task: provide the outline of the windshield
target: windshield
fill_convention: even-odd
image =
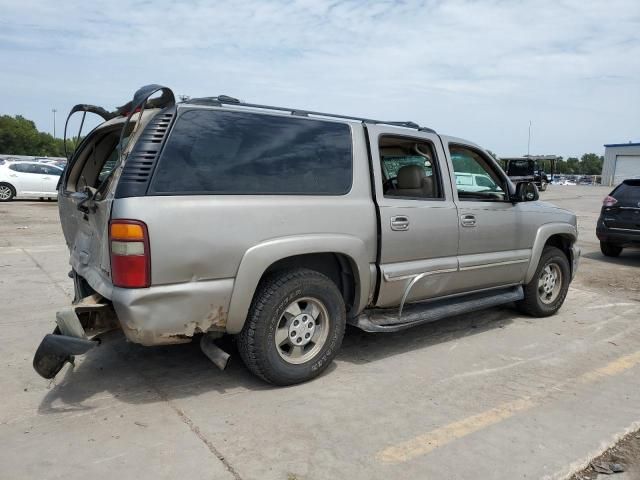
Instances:
[[[534,167],[533,162],[526,160],[513,160],[509,162],[507,172],[509,176],[529,176],[533,175]]]

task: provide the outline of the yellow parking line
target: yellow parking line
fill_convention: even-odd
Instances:
[[[449,424],[395,445],[389,446],[376,454],[377,461],[388,464],[401,463],[426,454],[442,446],[511,417],[519,412],[528,410],[536,406],[544,399],[544,395],[540,395],[537,401],[529,397],[515,400],[480,413]],[[618,375],[640,363],[640,351],[635,353],[621,357],[600,368],[593,370],[573,379],[574,382],[585,384],[594,382],[602,378]],[[568,380],[555,387],[561,387],[573,381]]]
[[[579,381],[582,383],[591,383],[603,377],[614,376],[623,372],[631,368],[640,363],[640,351],[629,355],[624,356],[610,363],[603,367],[586,373],[579,377]]]
[[[444,426],[397,445],[388,447],[377,454],[377,459],[384,463],[400,463],[425,454],[441,446],[491,425],[499,422],[514,415],[518,412],[533,407],[534,403],[528,399],[519,399],[512,402],[505,403],[501,406]]]

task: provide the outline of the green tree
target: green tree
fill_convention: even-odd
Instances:
[[[574,175],[580,173],[580,161],[578,158],[574,157],[569,157],[566,161],[566,174]]]
[[[7,115],[2,115],[0,118],[0,153],[18,155],[47,156],[63,156],[64,152],[62,140],[53,138],[50,134],[38,131],[34,122],[19,115],[14,117]]]
[[[581,156],[581,169],[580,173],[586,175],[601,175],[604,158],[593,153],[587,153]]]

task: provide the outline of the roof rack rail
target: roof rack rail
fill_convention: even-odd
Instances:
[[[356,120],[365,123],[388,125],[413,129],[424,132],[431,133],[437,133],[432,129],[427,127],[423,127],[416,123],[411,121],[384,121],[348,115],[333,114],[293,108],[281,107],[249,103],[243,102],[236,98],[225,95],[220,95],[216,97],[210,97],[192,98],[182,103],[188,104],[218,106],[228,105],[266,110],[270,110],[282,112],[288,112],[292,115],[301,116],[313,116],[351,120]]]

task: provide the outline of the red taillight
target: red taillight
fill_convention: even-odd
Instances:
[[[613,205],[617,204],[617,199],[611,196],[608,196],[604,198],[603,202],[603,206],[608,207],[615,206]]]
[[[111,275],[113,285],[117,287],[130,288],[144,288],[149,287],[151,278],[150,273],[150,256],[148,230],[145,223],[135,220],[129,220],[115,219],[110,221],[109,235],[111,258]]]

